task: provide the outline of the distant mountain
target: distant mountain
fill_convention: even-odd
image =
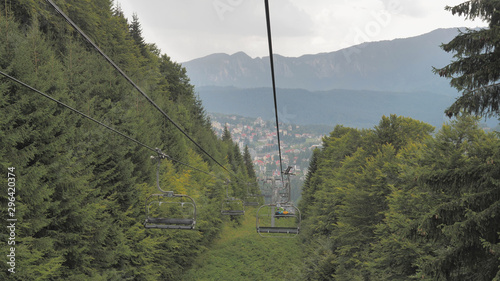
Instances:
[[[365,43],[334,52],[311,55],[304,55],[300,57],[286,57],[274,55],[277,86],[281,88],[299,88],[311,91],[320,91],[336,89],[405,92],[423,91],[452,94],[457,92],[449,86],[449,81],[432,73],[432,67],[441,67],[446,65],[452,60],[452,54],[445,53],[439,46],[443,43],[447,43],[458,34],[457,28],[451,29],[439,29],[423,35],[410,38],[376,42]],[[231,55],[225,54],[214,54],[183,63],[192,82],[196,87],[207,86],[231,86],[242,88],[269,87],[271,83],[269,61],[269,57],[259,58],[252,58],[242,52]]]
[[[349,90],[309,91],[301,89],[277,89],[279,122],[303,125],[313,124],[333,126],[339,124],[350,127],[365,128],[370,128],[377,125],[383,115],[395,114],[408,117],[428,123],[438,128],[447,120],[444,116],[444,109],[453,102],[453,98],[447,95],[428,92],[393,92],[383,91]],[[214,112],[226,114],[235,114],[250,117],[261,117],[266,120],[274,120],[274,108],[271,88],[259,88],[245,89],[230,87],[207,86],[196,88],[207,112]]]
[[[458,28],[451,29],[439,29],[423,35],[409,38],[367,43],[333,52],[302,56],[297,58],[275,55],[275,63],[279,112],[280,122],[300,124],[316,124],[331,125],[342,124],[346,126],[362,128],[370,128],[377,125],[383,115],[395,114],[420,120],[438,127],[448,119],[444,117],[444,110],[451,105],[458,94],[456,90],[450,87],[448,80],[432,73],[432,66],[439,68],[451,63],[452,55],[441,50],[440,45],[451,41],[458,33]],[[183,63],[191,80],[207,111],[228,114],[236,114],[248,117],[261,117],[267,120],[274,120],[274,113],[269,62],[269,58],[252,58],[242,52],[231,55],[223,54],[215,54]]]

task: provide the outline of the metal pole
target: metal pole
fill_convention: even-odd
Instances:
[[[274,206],[272,207],[271,222],[271,227],[275,227],[275,218],[276,206]]]

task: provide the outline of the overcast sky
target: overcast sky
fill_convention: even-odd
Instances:
[[[367,41],[376,41],[410,37],[426,33],[438,28],[461,27],[483,27],[486,23],[466,21],[463,17],[455,16],[444,10],[444,6],[454,6],[466,0],[270,0],[270,10],[274,53],[290,57],[334,51]],[[267,56],[268,52],[264,0],[114,0],[120,5],[129,21],[133,13],[137,14],[143,30],[143,35],[148,43],[154,43],[175,61],[183,62],[215,53],[226,53],[231,54],[242,51],[253,57]]]

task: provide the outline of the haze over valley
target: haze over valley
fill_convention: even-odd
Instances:
[[[432,32],[415,37],[385,41],[365,43],[334,52],[296,57],[285,57],[275,54],[276,79],[280,122],[299,124],[317,124],[333,126],[337,124],[361,128],[370,128],[377,124],[383,115],[395,114],[413,118],[440,127],[447,119],[444,115],[444,110],[451,105],[458,94],[456,90],[450,86],[448,80],[440,77],[432,72],[433,67],[439,68],[448,64],[452,59],[452,55],[443,51],[439,45],[448,42],[458,34],[458,28],[438,29]],[[269,57],[252,58],[242,52],[231,54],[215,54],[183,63],[192,82],[207,112],[239,115],[270,120],[274,119],[274,112],[269,65]]]

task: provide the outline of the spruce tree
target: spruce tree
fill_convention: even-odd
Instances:
[[[319,156],[321,152],[319,148],[315,148],[312,154],[308,170],[302,189],[302,194],[301,199],[299,202],[299,209],[301,210],[302,218],[305,219],[309,215],[309,211],[315,203],[314,199],[314,195],[318,186],[313,180],[315,178],[315,174],[318,168],[319,164]]]
[[[494,116],[500,114],[500,86],[498,82],[500,75],[500,63],[498,43],[499,39],[500,19],[498,12],[500,8],[500,2],[493,0],[471,0],[452,7],[448,6],[445,8],[454,15],[463,16],[469,20],[479,19],[488,23],[488,28],[470,29],[461,32],[450,42],[442,45],[443,50],[454,54],[454,61],[441,69],[434,68],[434,72],[441,76],[450,79],[450,85],[457,89],[462,95],[445,111],[448,116],[458,116],[462,110],[469,113],[488,116]]]
[[[243,158],[246,170],[246,172],[249,178],[249,180],[254,181],[256,181],[256,176],[254,168],[252,159],[247,145],[245,145],[244,149]]]
[[[468,116],[460,116],[449,125],[444,126],[429,145],[429,148],[423,156],[422,164],[428,167],[421,173],[422,190],[432,194],[433,201],[424,203],[430,208],[423,217],[416,231],[423,239],[429,251],[418,257],[419,277],[447,280],[492,280],[499,277],[499,255],[494,249],[498,248],[500,218],[499,207],[500,203],[499,174],[496,164],[500,148],[498,138],[493,134],[488,134],[478,127],[478,119]]]
[[[155,182],[156,163],[150,161],[151,152],[5,78],[0,78],[0,108],[2,115],[0,122],[0,168],[15,166],[19,188],[16,192],[16,239],[17,267],[21,269],[16,275],[8,275],[6,262],[1,264],[0,280],[179,280],[183,270],[220,232],[223,218],[220,212],[221,200],[225,194],[221,180],[168,161],[162,163],[161,180],[166,187],[193,196],[199,204],[198,231],[185,232],[144,229],[144,203],[148,195],[158,192]],[[207,172],[216,171],[215,164],[207,161],[207,156],[196,150],[176,128],[155,110],[88,44],[45,1],[8,1],[0,3],[0,69],[92,117],[152,147],[158,147],[175,159]],[[92,40],[145,90],[155,102],[218,159],[228,155],[231,161],[225,168],[237,170],[238,177],[245,179],[249,172],[243,157],[231,139],[222,142],[214,133],[184,69],[158,50],[153,44],[146,44],[144,50],[131,36],[129,26],[120,9],[113,9],[109,0],[69,1],[56,2]],[[234,180],[230,190],[241,192],[247,188]],[[8,233],[0,231],[1,245],[6,246]],[[6,197],[1,197],[0,202],[6,206]],[[4,207],[0,212],[7,218]]]
[[[130,33],[137,46],[138,46],[141,51],[141,53],[144,57],[148,55],[145,41],[142,35],[142,28],[137,15],[135,12],[132,16],[132,22],[131,22],[129,27]]]

